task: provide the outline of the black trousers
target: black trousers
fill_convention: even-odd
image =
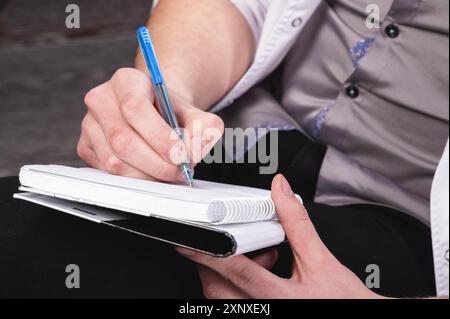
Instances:
[[[194,265],[177,254],[170,245],[143,238],[63,214],[38,206],[12,199],[12,194],[17,191],[18,181],[15,177],[0,179],[0,298],[26,297],[89,298],[93,297],[112,298],[189,298],[202,297],[201,286]],[[336,257],[364,281],[367,276],[366,267],[372,264],[378,265],[380,270],[380,287],[377,292],[387,295],[401,297],[431,296],[435,294],[430,228],[403,213],[390,209],[367,205],[356,205],[341,207],[333,207],[317,204],[312,201],[317,177],[325,149],[319,145],[312,143],[297,132],[280,133],[279,154],[279,172],[284,173],[293,185],[294,190],[302,195],[312,219],[322,239]],[[197,177],[225,182],[269,188],[273,175],[259,175],[259,164],[211,164],[199,166],[196,170]],[[290,276],[291,256],[289,246],[285,244],[278,247],[280,258],[272,271],[284,277]],[[66,288],[66,267],[70,264],[77,264],[80,270],[80,289],[70,289]]]

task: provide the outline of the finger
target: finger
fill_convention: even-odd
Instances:
[[[223,278],[212,270],[206,267],[199,265],[198,270],[202,285],[204,296],[209,299],[246,299],[249,297],[240,290],[234,286],[228,281]]]
[[[89,139],[90,142],[98,160],[98,166],[92,166],[101,169],[115,175],[123,176],[141,179],[151,179],[148,175],[130,166],[115,156],[108,144],[101,128],[89,112],[84,119],[82,125],[83,129],[82,130]]]
[[[215,258],[207,255],[182,248],[176,247],[177,251],[184,256],[189,259],[204,266],[209,268],[217,273],[222,277],[241,290],[252,298],[266,298],[277,293],[282,291],[281,279],[271,273],[256,263],[244,256],[238,256],[227,258]]]
[[[158,180],[167,181],[182,181],[183,178],[178,167],[162,159],[127,123],[120,112],[117,101],[107,83],[89,92],[85,99],[90,112],[100,126],[114,155],[131,166]]]
[[[116,72],[111,81],[112,88],[119,105],[122,114],[125,119],[135,130],[163,159],[176,165],[181,164],[185,159],[187,155],[187,150],[184,144],[180,140],[175,132],[165,121],[154,106],[154,97],[151,89],[151,83],[149,78],[146,74],[135,69],[124,68]]]
[[[82,130],[81,133],[79,141],[77,145],[77,153],[80,158],[88,165],[94,168],[102,169],[101,164],[94,151],[93,151],[88,139],[84,130]]]
[[[265,253],[252,258],[253,261],[262,267],[268,270],[272,269],[276,262],[278,258],[278,251],[274,249],[271,249],[271,250]]]
[[[187,103],[183,98],[172,92],[171,96],[175,105],[177,105],[176,112],[180,122],[180,125],[185,128],[184,132],[185,136],[185,142],[188,148],[190,159],[193,164],[199,163],[206,156],[222,137],[224,130],[224,123],[222,119],[216,115],[209,112],[205,112]]]
[[[286,179],[281,175],[277,175],[272,182],[272,191],[271,195],[274,202],[279,220],[284,229],[294,254],[296,261],[300,263],[300,268],[306,267],[310,269],[314,269],[321,266],[324,258],[330,254],[328,250],[321,240],[304,207],[296,197]]]

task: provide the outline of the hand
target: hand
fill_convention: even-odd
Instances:
[[[282,175],[278,175],[272,182],[272,198],[275,204],[279,220],[285,231],[293,252],[294,259],[291,279],[283,279],[276,276],[268,270],[274,265],[277,255],[274,250],[252,260],[244,256],[239,256],[222,259],[212,257],[180,248],[176,248],[182,255],[199,264],[199,272],[205,295],[209,298],[257,298],[261,299],[274,298],[328,298],[375,298],[380,297],[369,290],[351,271],[346,268],[333,256],[320,239],[305,209],[297,199],[291,189],[287,181]]]
[[[185,143],[181,142],[171,128],[163,119],[155,106],[155,101],[150,80],[146,74],[136,69],[125,68],[117,71],[109,81],[93,89],[86,95],[85,100],[88,110],[87,114],[83,120],[81,134],[77,148],[78,155],[90,166],[107,171],[113,174],[137,178],[172,182],[177,181],[185,181],[178,166],[182,163],[189,153],[193,168],[208,153],[220,138],[224,129],[223,121],[215,115],[200,110],[192,105],[189,101],[171,92],[171,98],[180,126],[185,128]]]

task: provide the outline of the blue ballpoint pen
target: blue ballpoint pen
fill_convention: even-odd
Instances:
[[[165,120],[177,134],[181,141],[184,141],[184,136],[182,131],[179,126],[168,92],[161,73],[152,41],[148,29],[145,27],[140,27],[137,31],[137,37],[141,51],[149,71],[154,88],[154,92],[159,109]],[[187,184],[191,187],[193,187],[193,173],[189,162],[189,158],[187,158],[181,165],[181,170]]]

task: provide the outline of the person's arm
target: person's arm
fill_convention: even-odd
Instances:
[[[149,21],[148,26],[152,36],[163,73],[169,86],[186,98],[194,105],[205,110],[211,106],[227,93],[239,80],[251,64],[254,56],[255,44],[253,33],[241,12],[228,0],[161,0],[157,6]],[[145,65],[139,52],[136,59],[136,67],[145,71]]]
[[[178,165],[185,160],[185,156],[188,152],[193,166],[203,158],[220,138],[223,132],[223,121],[217,116],[205,111],[215,102],[225,95],[243,75],[253,60],[255,41],[250,27],[241,13],[229,0],[161,0],[152,15],[149,26],[162,71],[170,90],[171,97],[180,126],[185,128],[185,144],[179,141],[171,128],[163,119],[155,107],[149,76],[145,74],[143,62],[139,55],[136,60],[136,68],[126,68],[118,70],[110,80],[88,92],[85,98],[88,112],[82,123],[82,128],[77,150],[80,157],[89,165],[115,174],[137,178],[167,181],[183,181]]]

